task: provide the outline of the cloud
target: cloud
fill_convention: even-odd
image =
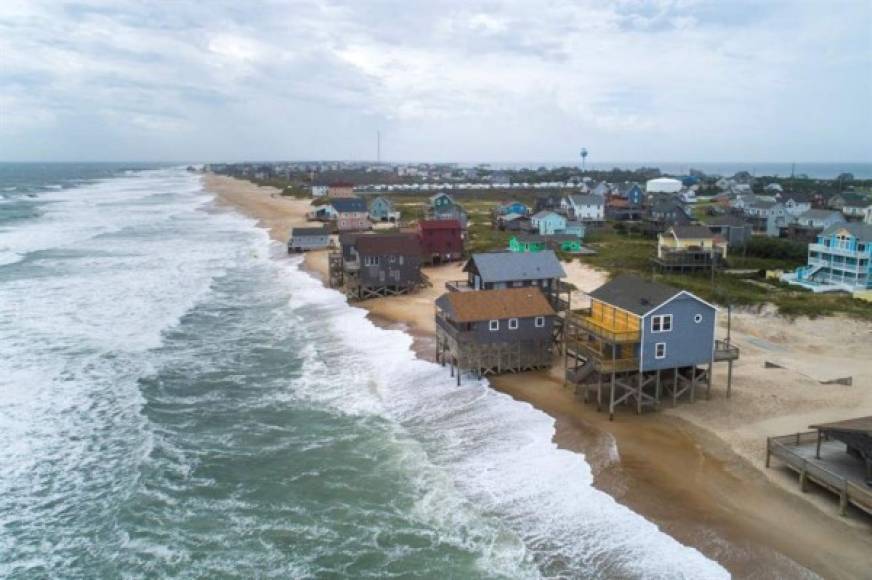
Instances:
[[[711,0],[527,1],[507,0],[427,2],[307,0],[245,4],[230,1],[154,3],[134,0],[65,2],[8,0],[0,5],[0,158],[128,159],[181,156],[187,159],[370,158],[375,129],[383,130],[387,155],[400,159],[477,160],[570,160],[582,144],[599,160],[870,160],[867,136],[872,130],[872,39],[867,27],[872,9],[864,0],[823,3],[749,2],[724,3]]]

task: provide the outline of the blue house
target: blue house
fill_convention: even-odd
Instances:
[[[369,203],[369,214],[370,220],[374,222],[385,221],[396,221],[399,217],[399,212],[394,211],[392,203],[390,200],[382,196],[378,196]]]
[[[836,291],[861,292],[872,289],[872,224],[853,223],[852,222],[831,224],[818,235],[816,241],[808,245],[808,264],[793,273],[784,275],[782,279],[789,283],[799,285],[817,292]]]
[[[644,191],[638,183],[630,183],[628,184],[624,184],[619,190],[618,195],[623,198],[628,200],[631,206],[641,206],[645,196]]]
[[[718,309],[692,293],[630,275],[621,275],[590,293],[591,307],[567,319],[567,352],[572,361],[567,367],[567,382],[585,386],[585,396],[592,377],[598,377],[597,401],[602,403],[603,384],[608,382],[610,415],[620,403],[634,403],[638,413],[645,406],[656,406],[664,392],[672,395],[673,403],[687,392],[693,401],[697,385],[707,384],[706,393],[710,390],[713,363],[719,361],[731,362],[738,358],[738,349],[714,339]]]
[[[498,215],[517,214],[523,216],[527,215],[530,209],[523,203],[516,201],[509,201],[498,206],[497,211]]]
[[[538,231],[540,235],[550,235],[564,232],[567,221],[565,217],[552,211],[547,210],[539,212],[532,216],[531,221],[531,226]]]

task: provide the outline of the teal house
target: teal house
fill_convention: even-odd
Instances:
[[[546,250],[560,251],[566,253],[577,253],[581,252],[582,246],[581,241],[577,236],[570,234],[557,234],[548,236],[544,236],[536,234],[519,234],[511,238],[509,245],[509,250],[516,253],[539,252]]]
[[[564,232],[567,221],[565,217],[552,211],[545,210],[539,212],[532,216],[531,221],[532,227],[537,230],[540,235],[546,236]]]
[[[838,223],[829,226],[818,235],[816,242],[808,245],[808,264],[793,273],[787,274],[781,277],[786,282],[802,286],[815,292],[839,291],[848,292],[860,292],[872,289],[872,224],[852,223]]]

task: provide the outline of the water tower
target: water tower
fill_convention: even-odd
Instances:
[[[585,164],[586,158],[588,155],[588,151],[585,147],[580,150],[580,155],[582,159],[582,172],[586,171],[585,170]]]

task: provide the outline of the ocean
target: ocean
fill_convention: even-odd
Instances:
[[[682,578],[726,578],[726,570],[592,486],[592,474],[582,455],[556,449],[552,418],[473,379],[457,387],[443,368],[414,357],[409,334],[381,328],[305,272],[251,220],[216,204],[196,175],[175,167],[7,164],[0,166],[0,474],[0,577],[7,578]]]

